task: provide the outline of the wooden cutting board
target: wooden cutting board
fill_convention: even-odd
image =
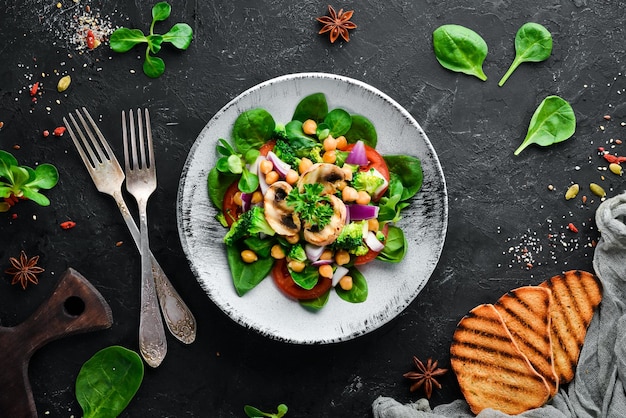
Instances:
[[[28,377],[28,364],[34,352],[48,342],[73,334],[109,328],[112,324],[112,314],[109,306],[102,296],[81,274],[70,268],[63,274],[51,296],[24,322],[14,327],[0,327],[0,417],[38,417]]]

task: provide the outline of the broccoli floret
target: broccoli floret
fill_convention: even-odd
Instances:
[[[361,221],[359,222],[352,222],[344,225],[339,235],[331,246],[333,250],[345,250],[354,255],[363,255],[369,251],[367,246],[364,241],[365,235],[367,232],[367,221]]]
[[[239,218],[232,224],[230,229],[226,234],[224,238],[225,245],[231,245],[243,238],[255,235],[255,234],[262,233],[273,236],[275,232],[267,222],[265,218],[264,209],[258,206],[254,206],[249,210],[241,214]]]
[[[289,165],[297,167],[299,165],[300,159],[296,156],[295,152],[289,143],[279,137],[276,141],[273,151],[282,161]]]
[[[363,172],[359,171],[353,174],[352,185],[357,191],[365,191],[372,196],[376,194],[378,190],[384,187],[386,181],[377,171],[372,168],[368,171]]]
[[[287,256],[291,259],[303,262],[307,260],[307,256],[305,251],[302,245],[300,244],[296,244],[291,247],[291,248]]]
[[[323,159],[321,155],[321,147],[315,147],[310,151],[309,155],[309,159],[315,164],[316,163],[322,163]]]

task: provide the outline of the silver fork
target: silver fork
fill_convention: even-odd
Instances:
[[[142,356],[150,366],[157,367],[165,357],[167,350],[167,343],[162,321],[157,302],[155,285],[151,272],[151,267],[147,217],[147,203],[150,197],[156,189],[157,184],[154,153],[149,114],[145,108],[145,136],[140,108],[137,112],[138,132],[139,137],[137,140],[133,112],[129,111],[130,133],[130,141],[127,134],[127,124],[125,112],[122,110],[122,125],[126,180],[126,187],[129,193],[135,197],[138,206],[140,222],[141,262],[141,303],[139,337],[139,346]]]
[[[113,197],[138,248],[140,248],[140,232],[123,198],[121,189],[125,178],[124,172],[105,138],[87,110],[83,106],[82,111],[76,109],[76,119],[72,113],[68,115],[72,123],[70,124],[67,119],[63,118],[66,127],[81,158],[98,190]],[[174,288],[154,256],[150,254],[152,261],[152,271],[161,308],[166,324],[171,333],[183,343],[190,344],[196,339],[196,322],[193,315]]]

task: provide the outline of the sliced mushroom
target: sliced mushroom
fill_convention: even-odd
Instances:
[[[302,174],[297,184],[300,191],[303,191],[303,184],[310,184],[319,183],[324,186],[324,194],[333,194],[338,190],[342,190],[346,184],[345,179],[346,173],[339,167],[333,164],[325,163],[316,163],[303,173]]]
[[[304,239],[308,242],[315,245],[320,246],[331,244],[337,238],[346,222],[346,216],[347,212],[346,207],[342,200],[333,195],[327,195],[330,199],[330,203],[333,208],[333,214],[329,223],[323,229],[318,230],[315,225],[311,226],[305,226],[303,230]]]
[[[291,185],[284,181],[279,181],[270,185],[264,197],[265,218],[274,231],[280,235],[287,236],[292,236],[298,234],[301,228],[301,223],[298,216],[291,207],[287,205],[286,198],[289,193],[292,189]]]

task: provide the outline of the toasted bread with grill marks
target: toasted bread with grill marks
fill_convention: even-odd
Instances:
[[[535,370],[544,377],[550,390],[550,398],[556,394],[558,387],[558,378],[554,369],[551,339],[550,334],[550,308],[551,292],[547,287],[525,286],[513,290],[502,296],[494,305],[500,314],[505,324],[521,352],[526,356]]]
[[[540,284],[540,286],[550,289],[552,297],[550,305],[551,325],[551,335],[555,368],[560,384],[565,384],[573,379],[580,352],[584,342],[587,330],[594,313],[602,298],[602,287],[598,278],[594,275],[583,271],[573,270],[553,277]]]
[[[543,405],[550,397],[550,390],[544,378],[537,373],[515,343],[502,318],[494,306],[490,304],[482,304],[471,310],[459,323],[454,335],[450,350],[452,367],[457,377],[461,390],[473,413],[477,414],[485,408],[492,408],[512,415]]]

